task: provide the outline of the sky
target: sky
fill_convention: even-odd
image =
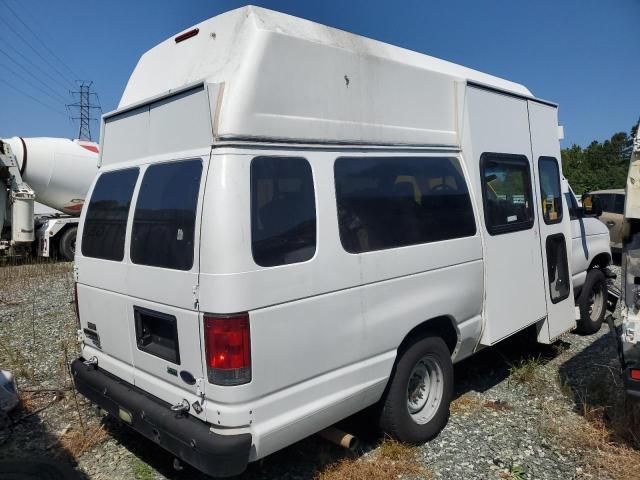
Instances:
[[[539,97],[559,104],[560,121],[565,130],[564,146],[575,144],[585,146],[594,140],[602,141],[618,131],[629,131],[640,115],[640,0],[386,0],[265,0],[253,4],[280,11],[447,60],[523,84]],[[69,119],[70,113],[65,105],[78,100],[68,93],[77,89],[77,80],[92,81],[104,114],[116,108],[127,81],[140,56],[158,43],[203,20],[247,3],[233,0],[83,0],[0,0],[0,138],[16,135],[78,137],[78,124]],[[99,123],[91,124],[94,140],[98,140]]]

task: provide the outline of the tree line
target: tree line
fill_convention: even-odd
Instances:
[[[630,133],[622,132],[616,133],[603,142],[594,141],[585,148],[575,145],[561,150],[563,167],[563,172],[576,194],[580,194],[595,190],[619,188],[625,188],[628,171],[633,139],[638,128],[639,122],[631,128]]]

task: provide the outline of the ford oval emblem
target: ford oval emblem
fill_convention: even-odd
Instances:
[[[180,376],[183,381],[189,385],[193,385],[197,382],[195,378],[190,372],[183,370],[181,371],[180,372]]]

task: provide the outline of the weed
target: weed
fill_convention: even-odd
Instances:
[[[521,360],[520,360],[514,364],[511,364],[509,370],[510,375],[509,382],[513,382],[520,385],[525,385],[532,384],[538,377],[539,368],[542,364],[540,356],[530,358]]]
[[[417,458],[417,447],[402,444],[392,439],[385,439],[371,455],[364,457],[348,457],[329,465],[315,475],[316,480],[385,480],[393,478],[402,478],[431,479],[431,472],[421,465],[421,459]]]
[[[131,463],[131,465],[134,475],[135,480],[152,480],[154,477],[153,469],[147,464],[137,458],[134,458]]]
[[[523,467],[514,464],[507,470],[503,471],[499,473],[500,478],[508,480],[524,480],[526,477],[527,470]]]

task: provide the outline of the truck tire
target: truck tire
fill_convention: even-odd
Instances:
[[[73,261],[75,254],[76,239],[77,233],[77,227],[71,227],[66,230],[62,235],[59,241],[58,248],[59,253],[62,258],[68,261]]]
[[[421,444],[435,437],[446,425],[449,415],[449,408],[453,392],[453,369],[450,352],[444,341],[436,336],[427,336],[414,342],[400,352],[381,402],[379,425],[383,432],[402,443]]]
[[[606,312],[607,304],[607,287],[606,278],[603,272],[599,268],[595,268],[588,271],[586,279],[578,298],[578,305],[580,313],[580,318],[577,323],[577,329],[578,333],[587,335],[596,333],[601,327]]]

